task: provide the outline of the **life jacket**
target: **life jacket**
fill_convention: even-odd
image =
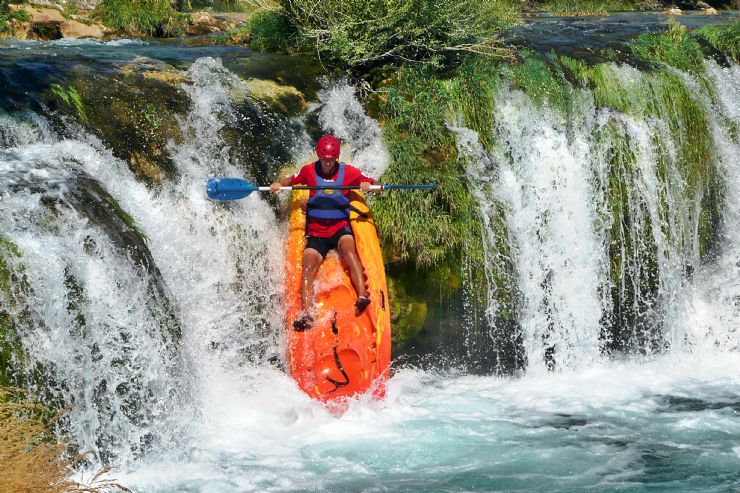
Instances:
[[[308,199],[306,216],[311,219],[328,220],[348,220],[350,217],[350,198],[344,195],[343,190],[322,189],[318,189],[313,196]],[[319,163],[314,163],[314,171],[316,178],[316,187],[333,186],[343,186],[345,170],[345,162],[340,162],[336,180],[326,180],[321,177],[318,169]]]

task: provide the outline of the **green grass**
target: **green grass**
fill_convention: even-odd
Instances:
[[[500,83],[500,67],[496,64],[484,59],[472,57],[457,70],[455,76],[448,84],[448,90],[452,113],[456,118],[460,118],[462,125],[477,132],[481,142],[485,148],[490,149],[492,144],[494,120],[493,115],[495,89]]]
[[[253,50],[287,53],[295,50],[299,42],[299,34],[293,25],[285,15],[279,11],[262,11],[254,14],[249,20],[246,26],[249,34],[249,45]]]
[[[26,22],[30,20],[30,16],[27,10],[20,8],[10,12],[10,17],[22,22]]]
[[[564,74],[558,67],[546,63],[529,52],[523,52],[523,62],[505,67],[502,71],[502,77],[510,82],[512,86],[525,92],[540,106],[547,105],[567,115],[572,104],[572,87],[567,81]]]
[[[689,34],[686,28],[674,20],[670,20],[668,31],[658,34],[642,34],[630,43],[630,48],[635,55],[646,60],[658,61],[693,74],[702,74],[704,70],[703,60],[704,56],[697,40]]]
[[[80,10],[79,5],[76,0],[69,0],[63,7],[63,13],[64,17],[68,19],[72,17],[80,14]]]
[[[468,189],[464,168],[459,164],[454,134],[446,127],[455,101],[459,100],[459,94],[474,87],[464,89],[465,81],[443,81],[432,70],[418,67],[402,67],[385,88],[387,96],[380,110],[380,118],[384,125],[384,140],[392,161],[382,177],[385,182],[408,183],[437,183],[440,187],[433,191],[412,191],[402,194],[383,194],[373,199],[373,211],[387,256],[424,278],[429,286],[435,286],[437,296],[443,297],[460,287],[464,269],[473,266],[471,270],[480,272],[483,261],[482,236],[478,204]],[[476,68],[472,67],[466,74],[468,81],[475,80]],[[417,322],[421,312],[414,312],[412,319]],[[485,281],[476,286],[485,291]]]
[[[576,16],[605,15],[610,12],[619,11],[630,11],[639,9],[638,2],[630,0],[548,0],[550,1],[537,2],[537,9],[551,12],[552,14],[562,16]]]
[[[715,26],[706,26],[695,31],[695,34],[705,39],[718,50],[724,53],[728,56],[736,63],[740,63],[740,19],[727,27]]]
[[[10,33],[10,14],[8,6],[8,0],[0,0],[0,36]]]
[[[74,108],[78,116],[83,123],[87,123],[88,119],[85,106],[77,90],[72,86],[68,86],[66,89],[57,83],[53,83],[50,87],[53,94],[56,95],[59,100],[69,107]]]
[[[104,0],[95,8],[94,16],[107,26],[130,33],[139,33],[154,36],[174,36],[184,34],[189,19],[187,15],[181,14],[173,9],[168,0]]]
[[[284,14],[281,10],[274,11],[268,10],[255,13],[245,25],[233,28],[217,35],[215,39],[217,44],[240,45],[246,45],[253,50],[284,54],[288,54],[310,50],[305,46],[301,44],[305,42],[301,37],[295,27]]]

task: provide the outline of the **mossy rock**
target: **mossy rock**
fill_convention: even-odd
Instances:
[[[401,348],[407,345],[423,329],[428,310],[426,302],[414,286],[406,284],[399,278],[390,276],[387,278],[388,284],[392,329],[392,340],[394,347]]]
[[[25,383],[21,376],[20,363],[29,360],[22,347],[20,339],[16,329],[16,323],[11,313],[16,310],[17,303],[14,285],[25,281],[16,264],[21,258],[21,251],[14,243],[0,236],[0,300],[3,304],[0,304],[0,386],[21,386]]]
[[[250,79],[246,82],[249,89],[249,97],[265,103],[275,111],[290,115],[299,114],[305,112],[308,107],[304,96],[298,89],[292,86],[282,85],[270,80],[256,79]]]
[[[89,131],[98,136],[116,157],[126,161],[133,172],[148,184],[157,185],[165,177],[175,175],[175,167],[167,151],[168,142],[181,143],[183,138],[176,116],[188,111],[190,100],[180,86],[188,80],[180,72],[168,66],[153,65],[144,60],[108,73],[81,74],[65,84],[57,84],[50,97],[60,111],[74,117]],[[65,98],[65,94],[76,96]]]

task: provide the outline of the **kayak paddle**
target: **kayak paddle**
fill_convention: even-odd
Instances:
[[[269,191],[269,186],[256,186],[243,179],[235,178],[222,178],[218,179],[208,179],[206,189],[209,198],[215,200],[236,200],[246,197],[256,190],[262,192]],[[369,190],[400,190],[423,189],[437,189],[437,184],[407,185],[384,185],[371,185]],[[352,186],[341,186],[289,186],[281,187],[280,190],[341,190],[360,189],[360,185]]]

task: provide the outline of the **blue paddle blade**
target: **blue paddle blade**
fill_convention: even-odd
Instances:
[[[211,200],[235,200],[243,198],[247,196],[254,191],[258,190],[258,187],[245,180],[236,178],[221,178],[219,179],[208,179],[206,188],[208,196]]]

